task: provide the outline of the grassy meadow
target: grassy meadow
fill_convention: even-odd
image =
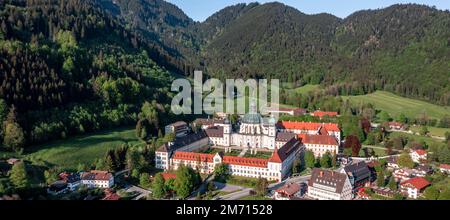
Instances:
[[[352,103],[356,104],[365,103],[372,103],[376,109],[383,110],[389,113],[393,117],[397,116],[402,112],[408,117],[414,118],[419,115],[425,113],[430,117],[440,119],[446,115],[450,115],[450,107],[439,106],[423,101],[401,97],[388,92],[381,91],[377,91],[377,92],[365,95],[357,96],[343,96],[344,99],[349,99]]]

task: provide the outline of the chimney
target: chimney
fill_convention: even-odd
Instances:
[[[320,171],[319,176],[322,177],[323,177],[323,171]]]

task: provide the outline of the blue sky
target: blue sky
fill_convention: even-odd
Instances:
[[[431,6],[435,6],[439,9],[445,10],[450,9],[450,0],[278,0],[278,1],[290,6],[294,7],[303,12],[309,14],[315,14],[325,12],[330,13],[336,16],[343,18],[358,10],[383,8],[398,3],[414,3],[423,4]],[[190,17],[197,21],[203,21],[212,14],[227,6],[233,5],[239,3],[247,3],[254,2],[257,0],[165,0],[176,5],[180,8]],[[259,0],[260,3],[272,2],[275,0]]]

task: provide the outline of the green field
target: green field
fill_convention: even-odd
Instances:
[[[419,141],[423,141],[429,145],[429,146],[434,145],[443,145],[443,141],[441,141],[434,139],[430,137],[422,136],[411,134],[400,132],[393,132],[389,134],[389,136],[391,139],[397,137],[402,136],[407,138],[411,140]]]
[[[127,142],[131,145],[135,145],[140,143],[136,137],[134,129],[125,128],[105,132],[101,132],[84,136],[70,138],[66,140],[62,140],[43,145],[30,147],[24,155],[26,159],[33,161],[37,161],[41,160],[63,169],[67,169],[71,170],[76,169],[79,163],[89,165],[96,161],[98,158],[102,158],[108,150],[118,147]]]
[[[320,90],[320,86],[319,85],[315,85],[307,84],[308,85],[304,85],[304,86],[293,89],[296,93],[304,94],[308,94],[308,93],[313,91]]]
[[[428,130],[430,135],[435,136],[441,137],[445,137],[445,133],[448,132],[450,132],[450,128],[443,128],[431,127],[427,127]],[[421,128],[420,126],[411,126],[409,129],[414,132],[419,132],[420,134]]]
[[[445,107],[436,105],[422,101],[418,100],[401,97],[388,92],[381,91],[377,91],[377,92],[370,94],[359,96],[343,96],[344,100],[349,99],[353,104],[368,103],[372,103],[376,109],[383,110],[389,113],[393,117],[397,116],[401,113],[404,113],[408,117],[414,118],[422,113],[426,113],[430,117],[440,119],[446,115],[450,115],[450,107]]]
[[[360,151],[359,156],[364,157],[365,157],[365,153],[364,150],[367,149],[368,149],[369,154],[370,153],[370,149],[373,149],[376,155],[376,156],[381,157],[386,156],[386,151],[385,149],[381,149],[377,147],[363,146]]]

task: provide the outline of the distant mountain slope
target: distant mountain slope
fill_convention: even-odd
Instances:
[[[391,91],[404,96],[418,98],[440,104],[450,105],[450,74],[448,61],[450,57],[450,13],[419,5],[396,5],[383,9],[356,12],[343,20],[328,14],[306,15],[293,8],[277,3],[247,6],[235,5],[238,16],[229,16],[230,7],[213,15],[215,19],[222,17],[232,19],[226,22],[218,21],[216,26],[200,24],[203,28],[208,27],[214,34],[207,34],[202,55],[209,73],[221,77],[275,77],[287,82],[295,82],[301,85],[307,83],[333,85],[328,92],[332,94],[352,95],[363,94],[381,89]]]
[[[195,22],[190,18],[180,9],[174,5],[162,0],[97,0],[104,8],[122,20],[127,27],[142,34],[148,39],[162,47],[169,53],[168,56],[176,60],[180,73],[192,73],[195,65],[200,62],[197,53],[199,49],[199,43],[200,39],[193,33]]]

